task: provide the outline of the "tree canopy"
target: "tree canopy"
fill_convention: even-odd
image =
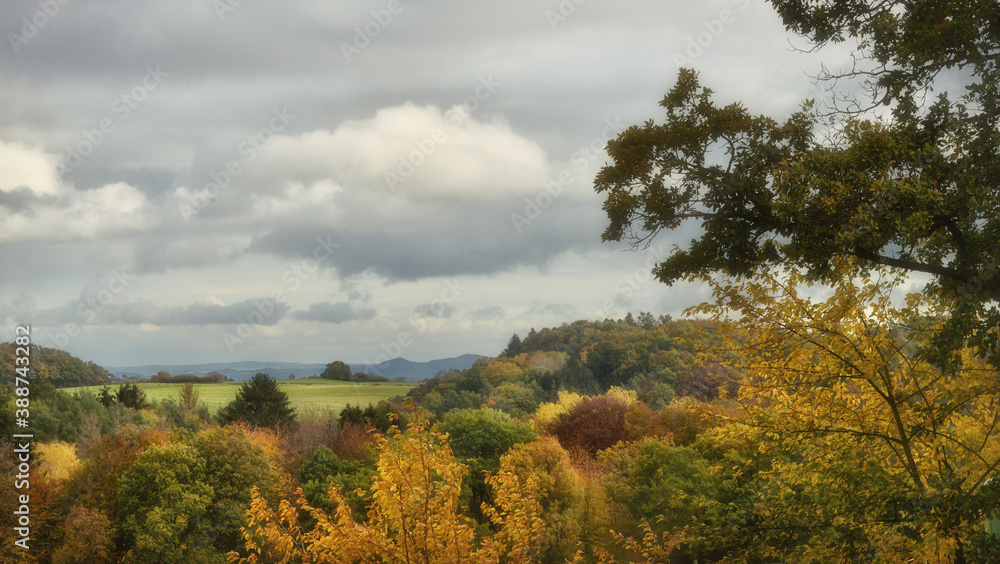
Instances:
[[[1000,10],[996,1],[839,1],[771,0],[788,29],[820,48],[829,43],[857,41],[854,66],[843,73],[822,72],[832,94],[825,110],[811,100],[786,119],[754,114],[739,103],[719,106],[693,69],[681,69],[676,83],[661,102],[666,119],[630,127],[606,147],[613,162],[602,169],[594,182],[610,221],[603,239],[645,245],[662,230],[673,230],[688,222],[699,223],[703,232],[685,248],[678,248],[654,270],[664,283],[716,273],[747,277],[762,269],[799,269],[812,281],[830,282],[844,276],[863,275],[883,266],[931,276],[928,291],[951,299],[949,321],[929,350],[943,360],[958,341],[968,339],[996,363],[996,328],[1000,323],[998,262],[1000,163],[1000,102],[996,56],[1000,51]]]
[[[351,379],[351,367],[342,361],[334,361],[327,364],[327,365],[320,378],[335,380],[350,381]]]

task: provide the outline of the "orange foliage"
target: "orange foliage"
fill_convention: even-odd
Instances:
[[[734,407],[728,407],[718,404],[701,402],[689,397],[684,397],[663,408],[657,415],[655,419],[655,426],[673,438],[674,444],[681,446],[691,445],[706,430],[724,425],[728,422],[742,419],[743,415]]]
[[[625,415],[628,409],[628,405],[625,400],[605,395],[596,397],[586,398],[575,405],[559,421],[552,431],[566,450],[582,449],[592,454],[609,447],[626,438]]]
[[[86,562],[90,564],[108,564],[112,563],[113,545],[111,539],[111,524],[107,517],[99,511],[88,508],[77,504],[63,522],[64,543],[53,553],[52,564],[74,564],[80,562]]]
[[[171,431],[162,429],[140,428],[128,426],[119,430],[116,434],[103,437],[91,445],[84,454],[81,467],[67,484],[67,489],[78,502],[103,513],[113,520],[117,517],[118,503],[117,495],[121,476],[130,467],[141,452],[151,445],[163,446],[175,438]]]

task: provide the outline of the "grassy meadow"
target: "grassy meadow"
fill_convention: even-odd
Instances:
[[[300,417],[307,416],[312,412],[323,413],[329,411],[339,413],[348,403],[366,405],[370,403],[376,404],[380,401],[398,395],[405,395],[415,384],[389,383],[384,382],[370,383],[357,383],[316,379],[304,379],[300,380],[278,380],[279,388],[287,394],[291,405]],[[212,413],[234,399],[242,383],[238,382],[227,382],[216,384],[194,384],[199,394],[199,402],[204,402]],[[139,387],[146,393],[147,400],[151,402],[169,398],[178,399],[180,390],[185,384],[151,383],[139,383]],[[90,386],[65,389],[70,393],[84,389],[97,395],[103,386]],[[111,389],[117,389],[117,385],[111,385]]]

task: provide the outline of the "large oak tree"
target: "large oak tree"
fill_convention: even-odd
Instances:
[[[644,245],[659,233],[692,221],[701,226],[701,235],[657,266],[655,273],[664,283],[716,273],[751,277],[755,272],[797,269],[814,281],[827,282],[886,266],[931,277],[927,291],[950,300],[949,321],[926,351],[939,364],[946,364],[959,342],[968,340],[999,365],[997,348],[1000,230],[1000,103],[997,58],[1000,54],[1000,4],[994,0],[770,0],[789,30],[817,47],[848,41],[855,43],[854,66],[841,73],[824,72],[821,76],[832,95],[824,104],[805,103],[801,111],[781,120],[751,112],[740,103],[718,106],[693,70],[681,69],[676,84],[661,102],[666,119],[630,127],[606,147],[613,162],[599,172],[595,184],[611,222],[602,238]],[[852,264],[849,273],[834,266]]]

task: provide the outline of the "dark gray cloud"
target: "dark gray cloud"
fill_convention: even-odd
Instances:
[[[513,0],[500,4],[402,0],[403,10],[347,58],[343,51],[387,4],[386,0],[339,2],[246,0],[220,14],[217,2],[202,0],[74,0],[43,16],[38,2],[0,2],[0,75],[0,170],[0,316],[56,327],[72,322],[90,328],[69,342],[81,352],[139,347],[144,356],[187,349],[211,359],[223,345],[216,326],[236,326],[243,318],[256,327],[253,350],[278,355],[293,341],[325,358],[333,337],[345,359],[399,349],[406,356],[462,354],[476,348],[469,321],[495,338],[526,330],[517,319],[559,321],[617,296],[599,237],[607,222],[591,181],[606,159],[599,149],[610,135],[607,122],[627,125],[661,117],[658,103],[677,75],[676,55],[724,9],[737,15],[691,62],[725,101],[743,98],[751,111],[786,112],[811,93],[802,70],[819,68],[787,53],[785,31],[768,7],[737,0],[673,3],[648,0],[620,3]],[[460,277],[469,290],[453,303],[434,302],[444,277]],[[386,178],[409,159],[422,161],[401,184],[390,186]],[[116,294],[107,285],[126,264],[136,280]],[[554,198],[543,187],[566,171],[573,176]],[[259,301],[276,289],[288,294],[270,310]],[[448,140],[415,154],[439,128]],[[467,117],[449,125],[449,109],[465,104]],[[449,323],[412,325],[414,315],[448,319]],[[275,110],[296,116],[272,131]],[[635,296],[635,308],[654,308],[646,297]],[[411,332],[412,345],[399,345],[400,330]],[[675,292],[669,302],[682,308],[686,294]],[[365,333],[343,322],[365,319]],[[550,17],[572,3],[574,13]],[[559,291],[535,296],[554,283]],[[199,197],[196,213],[183,213]]]
[[[436,217],[419,219],[429,220],[430,225],[412,228],[412,233],[370,232],[346,232],[333,225],[327,228],[298,225],[282,225],[255,239],[248,251],[287,257],[310,257],[314,251],[316,238],[328,236],[342,245],[331,255],[330,262],[344,277],[371,271],[390,280],[411,280],[440,276],[493,274],[520,266],[543,267],[566,250],[592,248],[599,245],[601,221],[598,213],[566,198],[551,207],[518,234],[510,215],[524,213],[525,201],[509,200],[488,208],[450,209],[445,205]]]
[[[466,317],[472,320],[479,321],[500,320],[505,317],[505,309],[500,306],[490,306],[476,309],[467,313]]]
[[[249,322],[256,325],[272,326],[280,322],[291,308],[286,304],[267,297],[250,299],[228,305],[221,305],[209,303],[196,303],[185,306],[159,307],[148,301],[131,302],[116,295],[111,291],[102,289],[84,296],[79,300],[59,307],[35,310],[24,316],[29,322],[36,325],[53,327],[73,324],[84,326],[117,325],[146,325],[161,326],[184,325],[231,325]]]
[[[419,305],[414,309],[414,313],[421,318],[438,319],[450,319],[457,311],[456,307],[442,301],[436,301],[431,303]]]
[[[11,212],[16,213],[23,213],[34,214],[33,209],[33,205],[43,198],[27,187],[23,187],[8,191],[0,191],[0,208],[5,208]]]

